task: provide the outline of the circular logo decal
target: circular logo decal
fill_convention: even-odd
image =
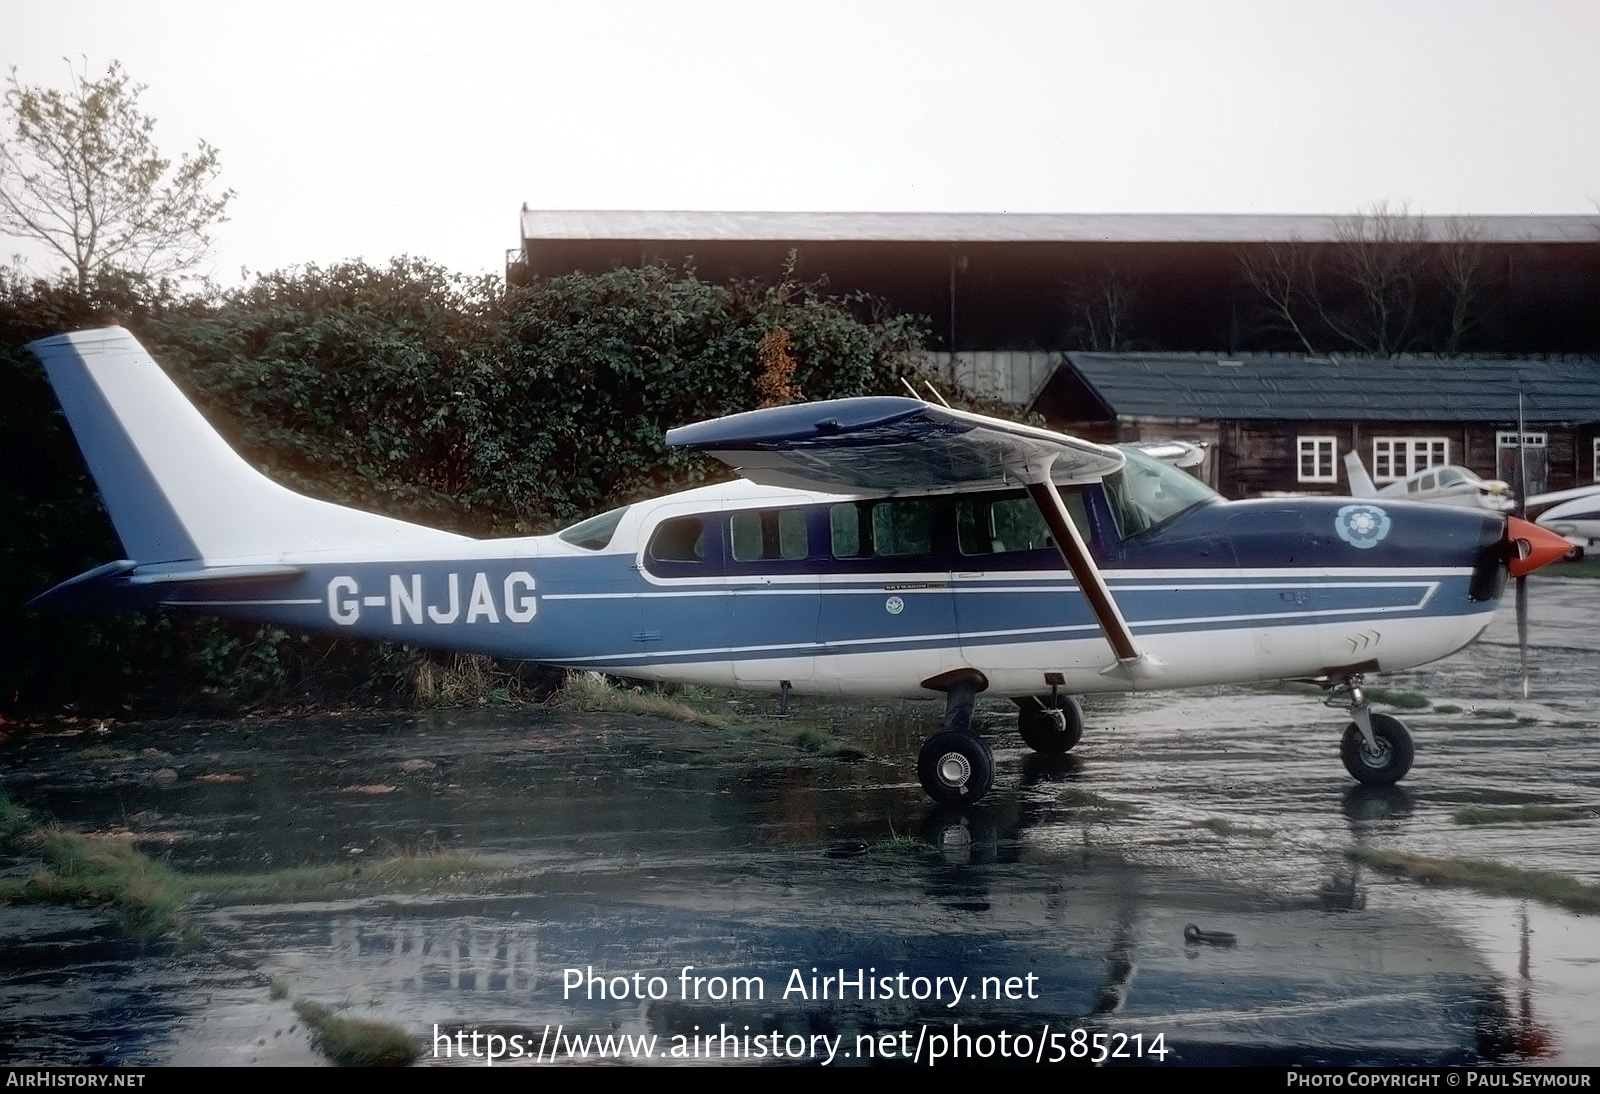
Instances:
[[[885,607],[886,611],[892,615],[898,615],[904,610],[904,602],[900,596],[891,596],[886,600]]]
[[[1336,532],[1342,540],[1358,549],[1372,548],[1385,539],[1391,528],[1391,520],[1382,508],[1373,505],[1357,504],[1340,508],[1335,519]]]

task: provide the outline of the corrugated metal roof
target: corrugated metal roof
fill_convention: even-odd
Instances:
[[[736,212],[580,210],[539,210],[523,208],[520,227],[525,241],[585,240],[930,242],[1037,242],[1206,243],[1337,242],[1349,216],[1246,214],[794,212]],[[1600,241],[1600,218],[1592,214],[1565,216],[1421,216],[1437,239],[1465,234],[1484,242],[1556,243]]]
[[[1514,422],[1519,389],[1523,395],[1527,422],[1600,422],[1600,359],[1537,360],[1524,358],[1336,357],[1317,358],[1285,354],[1246,354],[1233,357],[1178,353],[1126,354],[1071,352],[1064,355],[1070,365],[1117,416],[1190,417],[1208,419]]]

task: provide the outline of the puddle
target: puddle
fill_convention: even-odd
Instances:
[[[222,1064],[319,1062],[303,1026],[271,987],[399,1026],[450,1055],[423,1063],[477,1063],[470,1035],[543,1061],[607,1047],[572,1037],[635,1037],[610,1047],[667,1059],[819,1063],[848,1064],[917,1052],[1067,1062],[1099,1032],[1135,1059],[1159,1045],[1169,1063],[1600,1062],[1600,940],[1593,920],[1530,902],[1423,888],[1348,863],[1349,844],[1430,855],[1486,858],[1600,882],[1600,819],[1463,827],[1452,813],[1473,804],[1600,805],[1600,757],[1593,752],[1600,583],[1534,581],[1534,697],[1523,702],[1503,619],[1480,645],[1444,663],[1381,681],[1463,711],[1406,713],[1419,758],[1405,784],[1382,792],[1355,787],[1337,761],[1344,718],[1307,695],[1219,689],[1090,700],[1084,741],[1071,756],[1047,760],[1023,749],[1003,704],[984,708],[1000,769],[995,793],[968,812],[934,809],[915,785],[916,717],[837,712],[845,743],[867,755],[851,762],[801,753],[781,727],[755,744],[659,719],[539,710],[447,712],[417,716],[140,724],[68,736],[12,735],[1,747],[4,789],[16,801],[73,829],[128,835],[146,852],[186,871],[252,871],[446,850],[495,857],[516,875],[493,891],[196,909],[197,941],[131,938],[103,913],[42,907],[0,908],[0,1028],[18,1063]],[[627,989],[621,999],[568,989],[572,969]],[[1185,941],[1188,924],[1237,936],[1232,947]],[[869,845],[866,855],[829,859],[827,849],[851,840]],[[811,969],[835,985],[814,999]]]

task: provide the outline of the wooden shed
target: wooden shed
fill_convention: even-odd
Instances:
[[[1520,393],[1530,471],[1529,493],[1600,482],[1600,360],[1592,358],[1432,357],[1317,357],[1289,354],[1098,353],[1068,351],[1027,404],[1054,428],[1103,441],[1178,439],[1205,442],[1210,450],[1201,475],[1228,497],[1247,497],[1276,492],[1342,494],[1348,492],[1341,457],[1356,450],[1379,486],[1435,464],[1461,464],[1487,478],[1510,479],[1518,443],[1518,398]]]

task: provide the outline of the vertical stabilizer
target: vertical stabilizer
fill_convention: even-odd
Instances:
[[[116,327],[45,338],[28,346],[43,364],[129,558],[141,564],[199,560],[275,559],[349,548],[385,548],[460,540],[453,534],[309,498],[278,485],[255,470],[224,441],[128,331]]]
[[[1360,458],[1354,450],[1345,454],[1344,459],[1351,495],[1355,497],[1373,497],[1378,495],[1378,491]]]

